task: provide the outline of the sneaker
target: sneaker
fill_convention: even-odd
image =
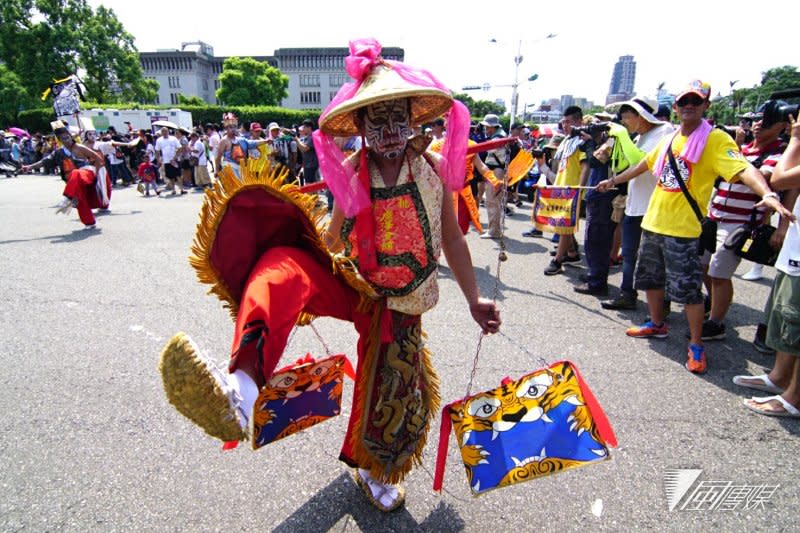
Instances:
[[[612,300],[601,302],[601,307],[605,309],[614,310],[633,310],[637,308],[637,301],[635,297],[628,296],[621,293],[618,297]]]
[[[685,367],[691,372],[697,374],[702,374],[706,372],[707,368],[707,361],[704,347],[701,345],[690,344],[687,353],[687,360]]]
[[[742,275],[742,279],[750,281],[755,281],[759,280],[763,278],[763,265],[756,263],[754,263],[751,269],[746,273]]]
[[[488,232],[483,232],[479,237],[479,238],[484,239],[491,239],[496,240],[500,239],[500,236],[495,236],[491,234]]]
[[[73,203],[71,199],[65,196],[64,196],[60,202],[56,205],[56,209],[55,214],[59,214],[63,213],[68,215],[73,206]]]
[[[666,338],[668,335],[668,329],[665,323],[658,325],[649,320],[640,325],[631,327],[626,330],[626,335],[636,338]]]
[[[530,230],[522,233],[523,238],[524,237],[539,237],[543,236],[543,232],[537,229],[534,228]]]
[[[708,340],[720,340],[725,338],[726,334],[726,328],[724,323],[717,323],[710,320],[705,320],[702,327],[701,339],[705,341]]]
[[[552,259],[548,267],[544,270],[544,274],[550,276],[558,274],[563,272],[563,268],[561,262],[555,259]]]
[[[572,287],[575,293],[585,294],[599,296],[606,296],[608,293],[608,289],[607,285],[603,286],[592,286],[586,283]]]

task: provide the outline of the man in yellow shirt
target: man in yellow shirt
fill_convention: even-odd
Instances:
[[[784,215],[791,215],[780,202],[777,194],[771,192],[762,175],[742,156],[737,146],[727,134],[710,126],[702,116],[709,106],[710,86],[696,79],[677,96],[673,109],[680,120],[680,128],[675,134],[664,137],[656,148],[636,166],[598,185],[601,191],[633,179],[649,169],[659,179],[642,222],[643,230],[635,276],[635,288],[646,291],[650,319],[639,326],[628,328],[626,335],[638,338],[665,338],[669,332],[664,320],[663,301],[667,289],[672,301],[684,304],[691,335],[686,367],[689,371],[700,374],[706,371],[707,361],[701,335],[704,313],[702,289],[703,273],[698,247],[701,227],[677,180],[682,180],[704,215],[717,175],[728,181],[741,181],[763,198],[762,204]],[[680,176],[675,176],[666,150],[673,152]]]
[[[562,125],[567,137],[559,146],[553,158],[558,161],[558,167],[553,185],[559,187],[572,187],[585,185],[588,179],[589,167],[586,155],[581,149],[581,145],[584,139],[581,135],[572,136],[572,128],[583,125],[582,109],[577,106],[570,106],[564,112]],[[560,235],[555,256],[544,271],[544,275],[555,275],[562,272],[562,263],[567,262],[580,262],[580,257],[577,251],[577,244],[573,234]]]

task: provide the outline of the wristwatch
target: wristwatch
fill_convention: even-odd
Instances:
[[[780,200],[780,197],[778,193],[773,191],[770,191],[762,196],[762,200],[764,200],[771,197]]]

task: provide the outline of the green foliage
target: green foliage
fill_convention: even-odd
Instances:
[[[735,89],[732,94],[713,100],[707,114],[717,123],[732,125],[738,122],[737,117],[744,113],[756,111],[761,104],[768,100],[773,92],[794,88],[800,88],[800,73],[795,66],[783,66],[769,69],[762,73],[761,84],[750,88]]]
[[[223,71],[219,77],[220,86],[216,93],[217,98],[228,105],[236,106],[251,105],[276,105],[288,95],[288,77],[284,75],[277,69],[264,62],[258,61],[252,58],[229,57],[223,62]]]
[[[178,104],[182,106],[198,106],[198,107],[206,105],[205,101],[199,96],[187,96],[182,94],[178,94]]]
[[[485,100],[474,100],[472,97],[465,93],[454,93],[453,97],[461,102],[469,109],[471,116],[483,118],[487,114],[495,114],[499,116],[504,114],[505,110],[504,106]]]
[[[81,71],[88,98],[103,103],[134,100],[146,102],[154,100],[159,85],[152,80],[145,80],[133,38],[124,28],[112,10],[101,6],[95,11],[83,0],[1,0],[0,5],[0,61],[20,78],[30,98],[36,98],[56,79],[60,79]]]
[[[18,112],[27,107],[31,107],[34,102],[30,97],[21,81],[17,75],[11,71],[4,65],[0,63],[0,125],[6,125],[15,122]]]
[[[317,110],[312,111],[306,110],[302,111],[268,106],[220,106],[202,105],[198,106],[186,105],[180,105],[180,109],[191,113],[194,125],[203,125],[207,123],[221,123],[223,113],[230,111],[237,115],[241,123],[258,122],[264,127],[273,121],[277,122],[282,126],[290,126],[301,123],[305,119],[310,119],[317,123],[321,112]],[[21,112],[18,120],[19,126],[32,132],[37,131],[50,132],[50,122],[54,120],[52,107],[32,109]],[[114,103],[113,107],[120,110],[131,109],[175,109],[175,105],[163,105],[159,106],[143,105],[136,103]],[[84,107],[88,109],[109,106],[95,102],[87,102]]]

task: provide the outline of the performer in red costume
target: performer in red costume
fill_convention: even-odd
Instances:
[[[63,198],[57,206],[57,213],[69,214],[72,207],[76,207],[81,221],[87,229],[94,229],[96,221],[91,209],[108,209],[111,193],[111,184],[106,172],[104,159],[101,155],[84,145],[77,143],[63,123],[57,123],[53,131],[63,146],[35,164],[22,167],[23,173],[44,166],[46,160],[54,160],[55,164],[59,166],[62,177],[66,182],[63,192]]]
[[[321,315],[352,322],[359,335],[357,375],[350,421],[339,458],[355,468],[354,477],[370,502],[385,512],[402,506],[405,494],[398,484],[421,458],[429,427],[439,406],[438,380],[423,341],[420,316],[438,302],[437,270],[441,250],[465,297],[472,317],[485,333],[497,332],[501,323],[494,302],[479,297],[467,244],[457,223],[449,195],[463,188],[469,114],[429,72],[382,59],[379,44],[373,40],[351,41],[346,70],[357,82],[345,85],[322,115],[314,140],[322,171],[337,201],[329,226],[319,224],[324,214],[315,207],[315,197],[300,193],[296,185],[282,185],[286,171],[267,167],[257,175],[243,171],[241,181],[230,171],[223,171],[215,189],[207,194],[190,261],[203,281],[229,306],[236,322],[228,373],[218,370],[199,353],[185,333],[176,335],[163,350],[160,366],[168,399],[181,412],[212,435],[225,441],[247,439],[257,392],[272,376],[294,324],[305,324]],[[446,114],[451,131],[440,155],[426,151],[428,138],[409,139],[412,127]],[[332,138],[362,135],[364,148],[346,159]]]

